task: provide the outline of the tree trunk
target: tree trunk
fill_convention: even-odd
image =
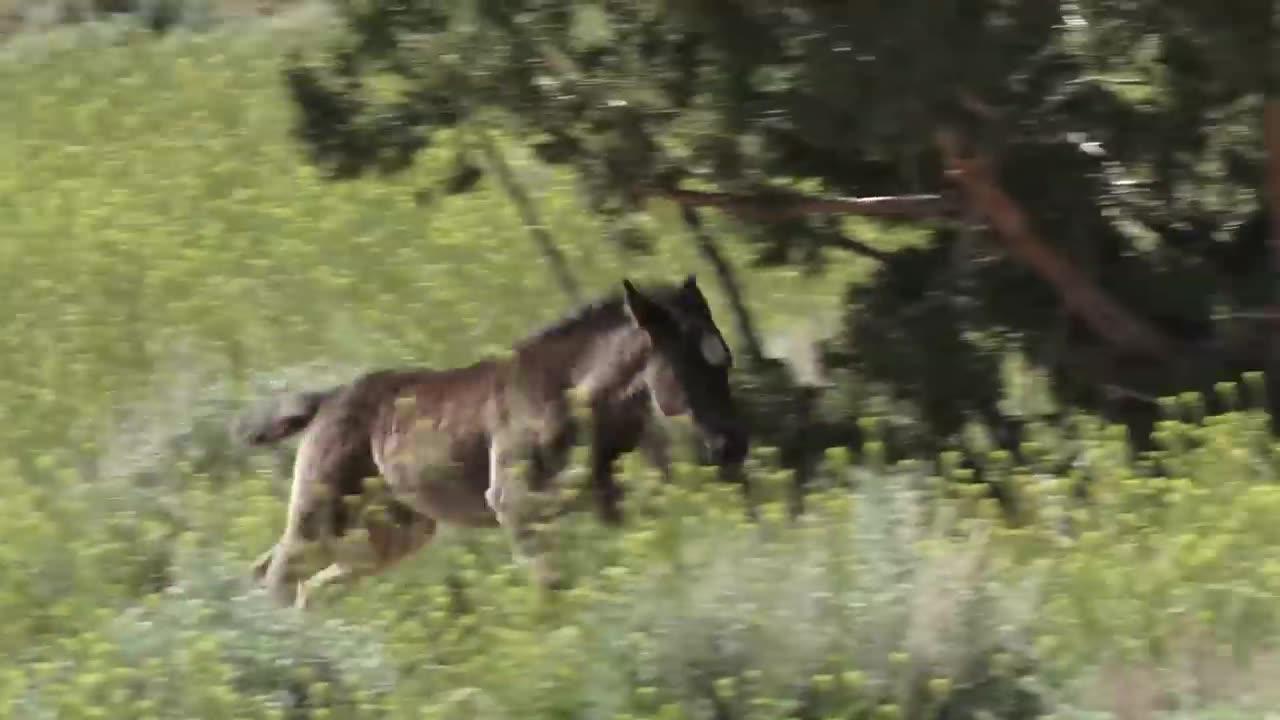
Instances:
[[[567,260],[542,222],[525,188],[516,178],[500,149],[487,133],[477,131],[481,148],[504,191],[515,206],[528,232],[549,265],[553,276],[563,292],[575,304],[582,302],[582,293]]]
[[[1037,235],[1022,209],[998,184],[984,158],[961,157],[958,140],[952,132],[942,131],[937,138],[950,176],[966,194],[973,206],[985,216],[1012,255],[1028,266],[1056,290],[1068,310],[1077,316],[1102,338],[1121,351],[1157,358],[1167,358],[1173,345],[1164,335],[1127,310],[1093,282],[1073,264]]]
[[[764,357],[761,343],[732,267],[723,256],[713,239],[703,226],[696,209],[684,205],[681,210],[683,220],[694,239],[700,254],[713,268],[718,280],[730,303],[735,322],[742,340],[746,347],[747,355],[752,364],[758,364]]]
[[[1265,139],[1267,158],[1267,199],[1270,229],[1270,243],[1273,273],[1280,279],[1280,95],[1267,98],[1264,111]],[[1280,282],[1276,288],[1278,294],[1275,301],[1280,306]]]
[[[1270,230],[1269,245],[1271,253],[1272,281],[1272,311],[1280,311],[1280,0],[1273,0],[1269,35],[1270,39],[1264,79],[1263,137],[1266,155],[1265,194]],[[1266,371],[1266,381],[1270,410],[1274,417],[1280,406],[1280,324],[1273,324],[1268,339],[1269,354]]]

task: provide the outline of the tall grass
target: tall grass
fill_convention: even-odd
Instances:
[[[165,369],[197,359],[199,367],[236,379],[319,360],[339,367],[399,362],[457,365],[508,343],[569,309],[510,203],[487,178],[474,193],[419,203],[420,192],[449,171],[456,147],[448,134],[424,154],[416,170],[392,179],[330,184],[304,163],[288,132],[293,118],[280,73],[283,49],[307,46],[324,24],[245,27],[193,36],[126,36],[117,43],[28,48],[0,66],[8,103],[0,118],[0,215],[7,241],[0,245],[0,300],[11,318],[0,349],[15,369],[0,379],[8,408],[23,407],[23,422],[3,422],[0,439],[19,448],[52,429],[71,429],[113,407],[131,404]],[[690,271],[709,274],[680,225],[657,213],[658,247],[652,257],[622,255],[584,211],[568,177],[512,149],[510,161],[534,195],[540,212],[590,294],[616,289],[622,274],[677,278]],[[835,309],[842,281],[859,269],[855,266],[817,281],[782,271],[747,275],[743,281],[767,331],[814,307],[801,304],[807,296]],[[728,317],[720,290],[709,276],[703,282],[720,317]],[[741,263],[744,254],[730,243],[732,257]]]
[[[8,470],[0,478],[11,511],[0,517],[5,574],[6,658],[2,701],[19,717],[97,717],[106,706],[141,717],[274,717],[306,706],[312,717],[687,717],[1041,717],[1191,717],[1220,701],[1261,712],[1277,701],[1269,679],[1280,620],[1276,464],[1260,413],[1240,411],[1192,422],[1170,419],[1163,427],[1170,444],[1143,470],[1125,461],[1123,439],[1104,428],[1080,428],[1092,500],[1081,503],[1070,482],[1014,467],[1008,475],[1022,514],[1016,527],[1003,520],[981,487],[951,484],[919,462],[893,465],[833,454],[804,516],[787,519],[781,473],[757,454],[749,468],[760,489],[759,521],[747,521],[739,494],[682,462],[670,487],[634,461],[624,467],[630,525],[620,532],[600,528],[590,516],[570,516],[557,529],[575,587],[553,602],[534,593],[497,532],[452,530],[396,572],[326,595],[306,619],[272,608],[243,578],[248,560],[271,541],[281,515],[268,467],[250,468],[235,485],[172,487],[181,520],[149,512],[145,503],[119,502],[126,480],[92,487],[53,469],[38,482]]]

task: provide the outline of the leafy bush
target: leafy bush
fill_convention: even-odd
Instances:
[[[1080,503],[1069,479],[1010,467],[1007,479],[1019,499],[1018,523],[1005,522],[981,486],[947,481],[917,461],[884,466],[872,442],[859,462],[833,452],[820,472],[824,487],[794,521],[784,510],[784,475],[758,450],[749,467],[761,495],[757,521],[748,520],[739,495],[699,468],[681,463],[671,487],[633,460],[624,465],[630,525],[619,533],[597,526],[590,515],[571,515],[558,528],[576,586],[559,598],[540,597],[513,563],[501,532],[452,530],[396,571],[329,595],[305,619],[272,607],[245,582],[248,559],[269,542],[281,508],[260,471],[226,487],[191,485],[179,491],[189,514],[184,530],[155,528],[155,536],[116,539],[130,524],[125,507],[87,506],[73,476],[52,474],[41,494],[11,471],[5,475],[16,512],[6,515],[6,616],[27,620],[5,629],[18,663],[6,674],[8,706],[25,717],[88,717],[105,702],[162,717],[269,717],[306,710],[308,717],[984,717],[1097,716],[1138,700],[1181,716],[1230,700],[1241,708],[1267,700],[1261,668],[1276,655],[1279,534],[1272,520],[1280,507],[1274,447],[1260,413],[1238,411],[1194,421],[1170,419],[1160,428],[1165,449],[1137,463],[1128,462],[1122,437],[1104,427],[1079,427],[1090,500]],[[129,582],[159,544],[166,548],[166,585],[153,591]]]
[[[327,709],[348,718],[370,709],[395,683],[395,674],[382,657],[380,640],[369,631],[334,620],[321,623],[308,622],[272,607],[263,596],[243,593],[243,569],[209,549],[185,545],[173,569],[174,585],[103,622],[102,626],[69,642],[59,663],[43,665],[32,676],[18,707],[36,717],[92,716],[95,706],[138,717],[275,717],[286,711]]]

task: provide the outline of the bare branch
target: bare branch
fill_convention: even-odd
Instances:
[[[1211,315],[1210,318],[1215,321],[1232,320],[1239,320],[1269,322],[1275,322],[1280,323],[1280,309],[1275,310],[1259,310],[1232,312],[1216,313]]]
[[[479,139],[480,148],[494,172],[503,190],[514,205],[527,231],[547,262],[557,283],[571,302],[578,303],[582,301],[582,292],[567,259],[557,245],[542,221],[525,187],[519,182],[498,145],[482,128],[474,130]]]
[[[742,341],[746,344],[747,354],[753,364],[758,364],[764,357],[763,347],[732,267],[719,250],[714,239],[703,225],[696,209],[685,206],[682,210],[682,219],[693,237],[699,252],[712,267],[729,301]]]
[[[892,254],[872,247],[862,242],[843,235],[834,235],[823,239],[821,246],[850,252],[882,262],[887,262]]]
[[[676,189],[657,190],[651,195],[673,201],[685,208],[712,207],[746,218],[758,220],[782,220],[818,214],[839,214],[907,220],[937,219],[952,215],[954,208],[942,195],[930,194],[852,198],[833,197],[829,198],[807,196],[749,195]]]
[[[1115,399],[1119,398],[1130,399],[1140,401],[1150,405],[1159,405],[1159,399],[1151,395],[1114,383],[1103,383],[1101,387],[1104,393],[1109,397]]]

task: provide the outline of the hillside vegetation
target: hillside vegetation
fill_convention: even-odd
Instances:
[[[829,452],[799,519],[785,512],[786,477],[770,447],[755,447],[748,471],[761,492],[760,521],[748,522],[737,494],[682,458],[674,487],[628,461],[628,528],[610,532],[587,515],[568,518],[560,529],[575,588],[552,601],[535,595],[497,532],[449,532],[398,571],[326,599],[306,618],[273,609],[243,585],[250,560],[276,538],[283,521],[286,456],[249,455],[227,443],[225,421],[255,395],[282,384],[302,388],[386,364],[458,365],[503,346],[570,309],[511,205],[486,175],[478,192],[423,198],[452,160],[447,130],[406,175],[326,184],[287,135],[291,117],[280,74],[283,47],[311,41],[314,26],[281,21],[198,35],[92,30],[10,46],[0,64],[6,103],[0,118],[0,305],[8,311],[0,343],[0,495],[0,714],[17,719],[74,718],[752,718],[1257,718],[1280,707],[1274,683],[1280,615],[1280,487],[1259,375],[1219,388],[1224,414],[1208,416],[1197,396],[1166,401],[1155,454],[1132,459],[1123,434],[1080,414],[1059,425],[1029,425],[1026,467],[996,452],[984,467],[1015,504],[1011,520],[952,458],[886,462],[881,424],[868,418],[859,452]],[[612,290],[623,275],[657,279],[709,273],[675,215],[653,214],[654,254],[635,258],[605,243],[568,177],[508,149],[558,244],[591,294]],[[725,246],[766,335],[822,323],[866,267],[850,259],[820,276],[751,268],[734,243]],[[731,343],[737,340],[719,287],[703,283]],[[914,242],[911,233],[880,231],[881,246]]]

